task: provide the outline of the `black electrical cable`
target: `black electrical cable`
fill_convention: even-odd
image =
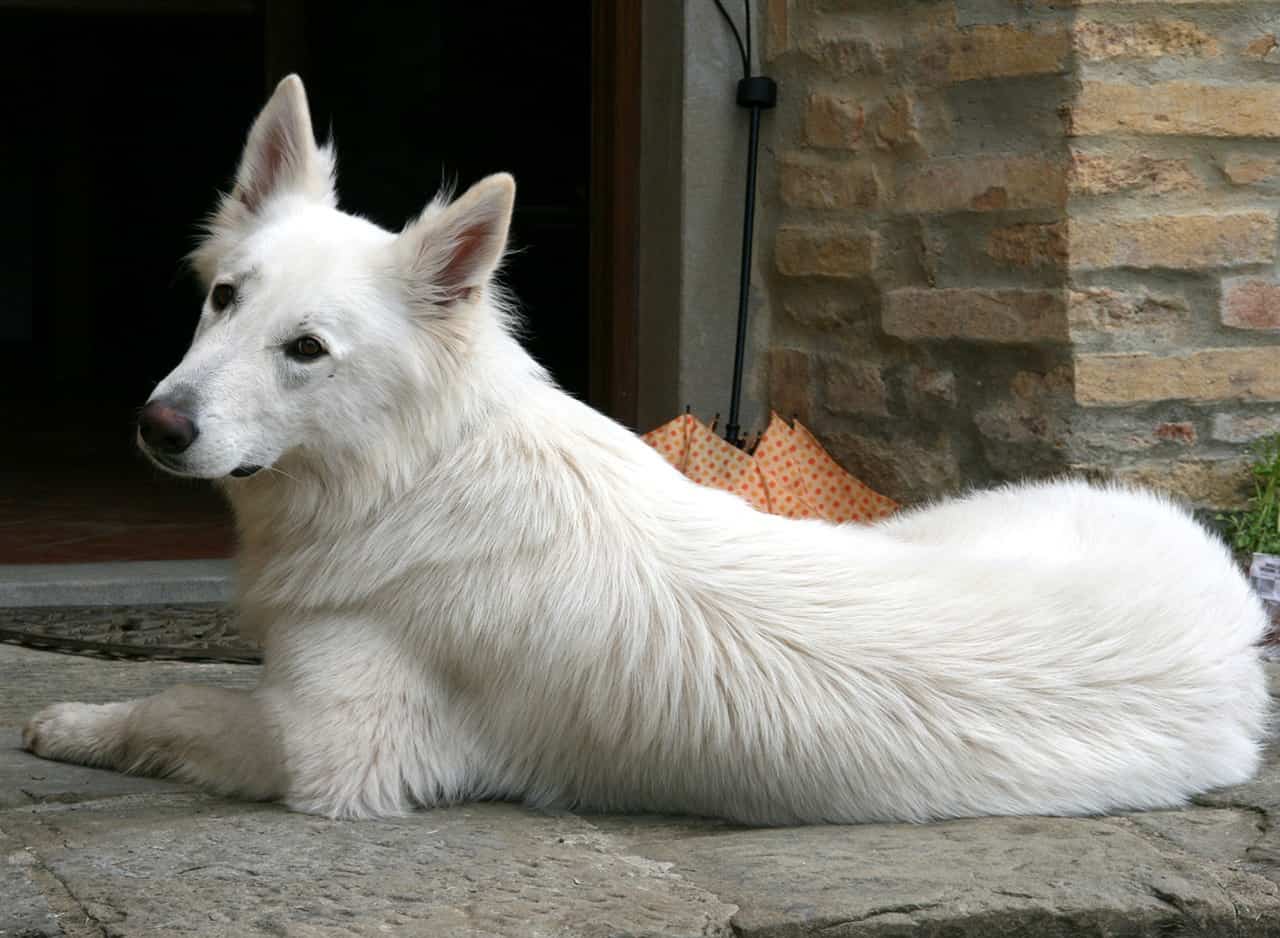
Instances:
[[[739,30],[720,0],[712,0],[732,32],[739,51],[742,62],[744,79],[750,76],[750,61],[747,49],[743,44]],[[750,27],[748,14],[748,23],[747,27],[749,44]],[[745,5],[750,0],[743,0]]]
[[[746,36],[745,46],[735,24],[720,0],[712,0],[733,33],[742,58],[743,76],[737,87],[736,103],[750,111],[744,217],[739,284],[739,301],[729,416],[725,428],[725,440],[736,446],[742,446],[742,440],[738,421],[748,326],[751,260],[752,256],[760,123],[762,111],[773,108],[777,98],[777,85],[770,77],[751,75],[751,27],[750,0],[743,0]]]

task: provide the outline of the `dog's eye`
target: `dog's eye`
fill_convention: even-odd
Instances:
[[[236,297],[236,289],[232,284],[226,283],[219,283],[213,287],[210,296],[210,301],[213,311],[217,312],[221,312],[233,303]]]
[[[295,340],[287,346],[287,354],[296,360],[307,361],[313,360],[325,354],[325,349],[321,341],[312,336],[304,336]]]

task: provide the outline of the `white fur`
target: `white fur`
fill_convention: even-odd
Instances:
[[[1265,616],[1223,546],[1172,504],[1154,495],[1067,482],[1001,488],[864,527],[779,519],[686,480],[632,434],[557,390],[511,337],[488,283],[504,243],[513,190],[509,177],[494,177],[393,235],[333,207],[330,159],[314,146],[300,83],[287,79],[257,124],[238,178],[253,204],[229,197],[197,256],[207,281],[247,275],[237,308],[217,316],[206,306],[191,352],[156,391],[189,393],[201,436],[173,469],[215,478],[249,462],[273,469],[222,483],[237,512],[242,621],[262,638],[268,658],[260,688],[250,693],[187,688],[105,709],[66,703],[41,712],[27,727],[27,745],[42,756],[173,775],[246,798],[280,798],[299,810],[360,818],[486,795],[606,810],[692,812],[757,824],[1106,811],[1174,806],[1200,790],[1245,781],[1257,767],[1268,701],[1256,648]],[[332,354],[318,364],[288,363],[278,347],[301,330],[323,337]],[[290,142],[273,180],[259,180],[263,134]]]

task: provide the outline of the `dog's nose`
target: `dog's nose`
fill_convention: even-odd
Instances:
[[[139,431],[143,441],[153,451],[168,454],[177,454],[186,450],[198,436],[198,430],[193,420],[179,409],[174,402],[162,398],[151,401],[141,411],[138,421]]]

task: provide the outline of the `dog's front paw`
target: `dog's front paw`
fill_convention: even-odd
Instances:
[[[130,703],[101,704],[61,703],[44,708],[28,721],[21,732],[23,748],[42,758],[94,766],[113,767],[118,763],[123,746],[123,734]]]

